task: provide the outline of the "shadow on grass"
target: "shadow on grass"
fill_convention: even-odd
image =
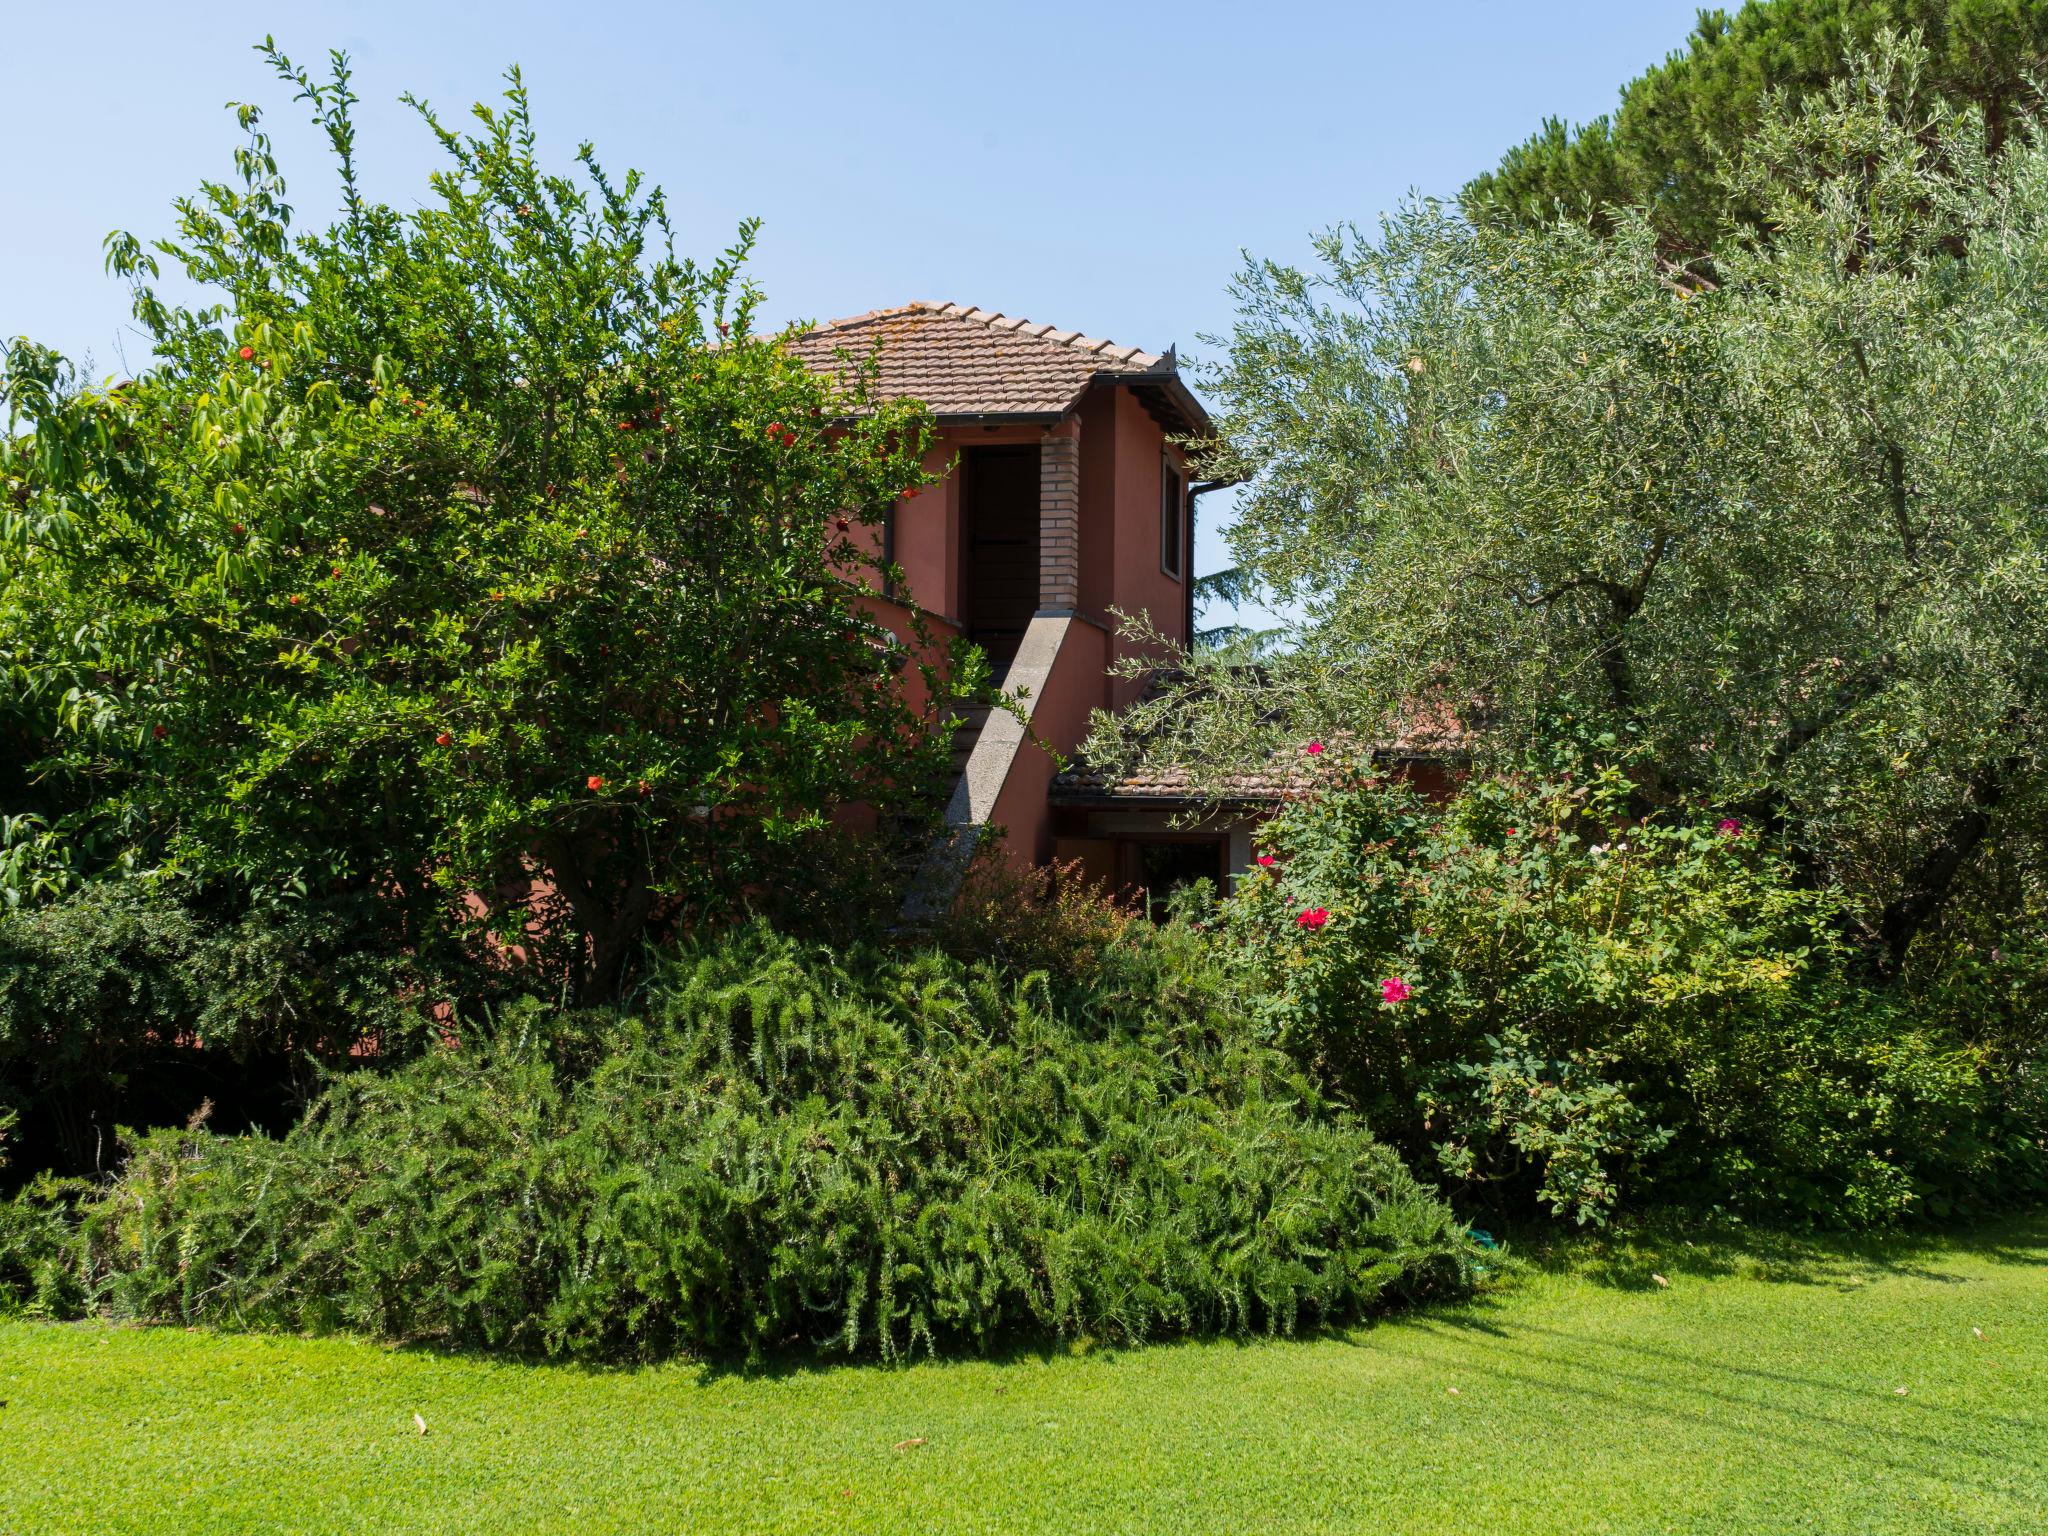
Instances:
[[[1501,1332],[1501,1343],[1487,1346],[1532,1359],[1554,1358],[1539,1351],[1515,1348],[1515,1341],[1524,1338],[1556,1340],[1577,1353],[1596,1349],[1677,1368],[1697,1379],[1725,1377],[1841,1397],[1864,1405],[1875,1401],[1872,1388],[1797,1372],[1733,1363],[1708,1355],[1589,1333],[1523,1323]],[[1889,1412],[1956,1417],[2032,1432],[2048,1431],[2048,1420],[2024,1418],[1972,1410],[1966,1412],[1912,1397],[1885,1405]],[[1603,1375],[1628,1380],[1632,1374],[1619,1366],[1599,1366]],[[1753,1346],[1742,1340],[1731,1340],[1731,1346],[1753,1350]],[[1916,1438],[1911,1431],[1892,1429],[1886,1433]],[[1636,1374],[1631,1378],[1647,1382],[1665,1379]],[[1759,1402],[1757,1406],[1777,1411],[1773,1405]]]
[[[1470,1303],[1418,1312],[1391,1328],[1355,1331],[1350,1343],[1425,1371],[1493,1382],[1538,1401],[1554,1400],[1556,1414],[1566,1421],[1590,1404],[1649,1426],[1664,1420],[1801,1453],[1927,1478],[2006,1500],[2026,1497],[2027,1473],[2012,1459],[2010,1435],[2048,1437],[2048,1419],[1892,1394],[1877,1384],[1775,1365],[1770,1339],[1731,1332],[1718,1352],[1529,1321],[1515,1301],[1518,1278],[1537,1271],[1575,1276],[1621,1290],[1654,1287],[1651,1273],[1694,1278],[1738,1277],[1773,1284],[1825,1286],[1847,1294],[1888,1276],[1954,1286],[1976,1282],[1939,1260],[1968,1258],[2031,1269],[2048,1265],[2048,1212],[2032,1212],[1961,1232],[1819,1237],[1733,1228],[1650,1231],[1558,1241],[1516,1254],[1504,1284]],[[1467,1344],[1448,1361],[1440,1349],[1444,1342]],[[1875,1361],[1854,1368],[1868,1378]]]
[[[1848,1291],[1881,1278],[1901,1277],[1942,1284],[1967,1284],[1970,1278],[1940,1264],[1940,1260],[1964,1257],[2017,1266],[2048,1266],[2048,1211],[2033,1211],[1962,1229],[1862,1234],[1807,1234],[1752,1228],[1735,1223],[1671,1217],[1612,1233],[1568,1235],[1538,1233],[1517,1242],[1518,1257],[1510,1272],[1531,1268],[1572,1275],[1621,1290],[1645,1290],[1655,1287],[1657,1274],[1702,1278],[1739,1277],[1771,1283],[1826,1286]]]
[[[645,1359],[562,1356],[452,1344],[441,1338],[370,1340],[392,1354],[597,1378],[628,1378],[650,1373],[686,1373],[689,1384],[701,1388],[728,1381],[777,1382],[829,1376],[846,1370],[889,1371],[915,1368],[1048,1365],[1062,1360],[1086,1358],[1116,1360],[1143,1348],[1169,1348],[1176,1344],[1209,1341],[1202,1336],[1167,1339],[1155,1345],[1121,1346],[1090,1340],[1065,1341],[1022,1331],[981,1352],[923,1353],[888,1361],[869,1353],[851,1354],[816,1343],[797,1342],[753,1358],[739,1351],[719,1354],[684,1353]],[[1245,1343],[1261,1342],[1264,1335],[1242,1339]],[[335,1337],[363,1337],[342,1332]],[[1319,1336],[1305,1329],[1303,1337]]]
[[[1554,1402],[1554,1418],[1564,1423],[1593,1406],[1612,1423],[1640,1425],[1648,1436],[1660,1422],[1687,1425],[1747,1446],[1760,1444],[1826,1461],[1841,1462],[1922,1478],[2008,1500],[2025,1496],[2024,1472],[1999,1447],[1974,1443],[1978,1425],[2003,1424],[2038,1433],[2042,1425],[1955,1409],[1947,1413],[1949,1433],[1934,1433],[1884,1420],[1909,1404],[1864,1393],[1856,1395],[1872,1412],[1862,1418],[1846,1417],[1810,1400],[1810,1388],[1781,1398],[1618,1368],[1612,1364],[1522,1350],[1495,1338],[1456,1365],[1461,1379],[1493,1381],[1537,1403]],[[1374,1350],[1441,1376],[1448,1364],[1439,1354],[1402,1347],[1403,1329],[1392,1329],[1368,1341]],[[1956,1464],[1965,1458],[1985,1465],[1968,1471]],[[1906,1446],[1926,1454],[1893,1454]],[[1725,1368],[1706,1361],[1707,1374]],[[1828,1383],[1829,1391],[1848,1390]]]

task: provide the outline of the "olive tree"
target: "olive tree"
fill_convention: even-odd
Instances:
[[[1212,376],[1224,442],[1209,468],[1250,481],[1235,545],[1242,566],[1307,614],[1293,650],[1252,669],[1200,655],[1144,709],[1097,735],[1108,756],[1187,755],[1214,781],[1282,740],[1348,728],[1377,741],[1416,718],[1457,715],[1475,752],[1511,758],[1565,731],[1631,753],[1646,802],[1705,801],[1777,830],[1814,875],[1858,895],[1875,955],[1897,964],[1989,842],[2034,823],[2048,728],[2048,257],[2048,147],[2026,130],[1991,162],[1981,121],[1922,91],[1915,48],[1892,42],[1849,81],[1764,121],[1731,171],[1735,192],[1767,210],[1766,231],[1717,251],[1711,279],[1664,257],[1649,213],[1619,208],[1605,236],[1569,219],[1540,229],[1475,226],[1447,207],[1418,201],[1369,235],[1344,227],[1321,240],[1314,270],[1256,261],[1236,281],[1237,325]]]

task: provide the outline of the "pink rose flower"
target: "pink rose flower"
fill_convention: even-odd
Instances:
[[[1304,910],[1297,915],[1296,921],[1298,926],[1310,930],[1320,929],[1328,922],[1329,912],[1321,906]]]
[[[1402,1003],[1412,995],[1412,989],[1402,978],[1392,977],[1382,981],[1380,985],[1381,994],[1384,1002],[1390,1005]]]

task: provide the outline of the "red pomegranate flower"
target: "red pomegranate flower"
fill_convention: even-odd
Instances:
[[[248,361],[252,359],[254,355],[252,346],[244,345],[238,349],[237,356],[244,361]]]
[[[166,738],[168,734],[167,728],[160,724],[152,726],[152,734],[154,739],[161,740]]]
[[[443,731],[436,736],[435,740],[437,745],[444,748],[452,745],[452,737],[450,733]]]
[[[593,774],[588,777],[586,781],[587,788],[592,792],[598,792],[603,789],[605,781],[602,776]]]

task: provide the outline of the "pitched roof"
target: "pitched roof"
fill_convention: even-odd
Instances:
[[[923,400],[941,417],[1057,417],[1073,407],[1092,384],[1105,379],[1151,385],[1147,393],[1171,394],[1164,406],[1186,419],[1177,430],[1206,430],[1208,420],[1179,381],[1174,353],[1155,354],[1012,316],[957,304],[920,301],[833,321],[791,336],[786,344],[809,368],[842,376],[874,352],[883,396]]]

